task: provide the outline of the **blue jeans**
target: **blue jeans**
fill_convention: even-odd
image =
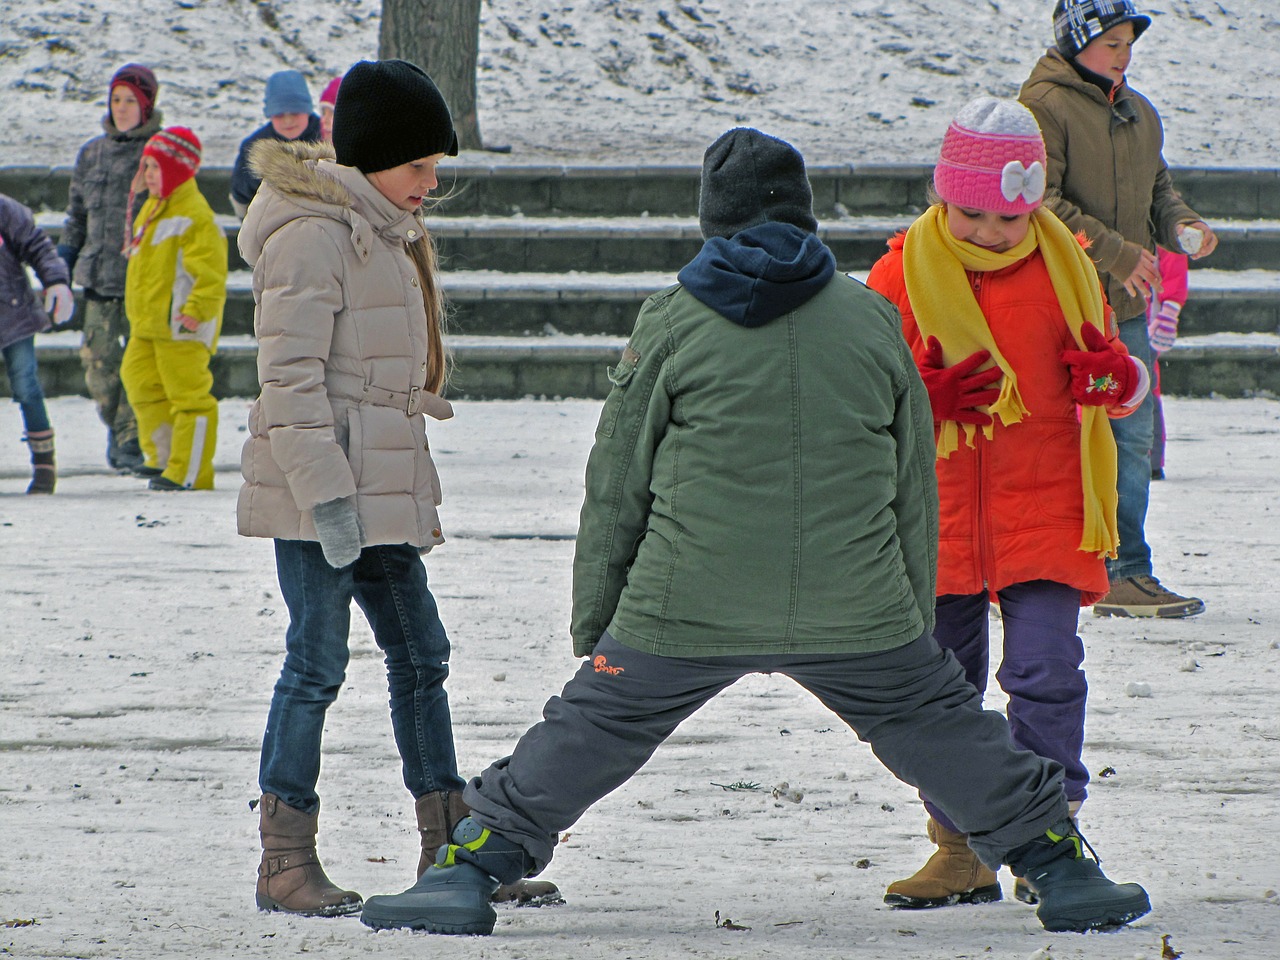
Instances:
[[[1117,559],[1107,561],[1106,565],[1109,578],[1113,583],[1122,579],[1152,573],[1151,551],[1145,537],[1145,523],[1148,507],[1151,476],[1151,450],[1154,440],[1154,400],[1150,392],[1136,410],[1125,418],[1110,421],[1117,448],[1117,481],[1118,501],[1117,514],[1119,542]],[[1131,355],[1151,369],[1152,361],[1145,315],[1119,322],[1119,336]]]
[[[20,407],[25,429],[28,434],[49,430],[51,427],[37,370],[37,363],[34,345],[34,336],[29,336],[5,346],[2,350],[13,399]]]
[[[407,544],[366,546],[354,563],[338,570],[329,565],[315,541],[275,540],[278,579],[290,616],[283,669],[275,687],[263,741],[259,780],[262,792],[275,794],[287,805],[308,814],[318,811],[317,784],[325,714],[344,681],[349,655],[350,604],[355,599],[371,625],[376,642],[386,656],[393,736],[402,760],[404,783],[415,799],[434,790],[462,791],[465,782],[457,774],[450,713],[444,683],[448,673],[449,643],[417,549]]]

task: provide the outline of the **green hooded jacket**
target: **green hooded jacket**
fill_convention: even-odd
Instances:
[[[620,362],[609,371],[613,386],[601,413],[589,462],[574,565],[572,633],[576,655],[589,655],[605,629],[618,641],[649,653],[687,658],[782,653],[862,653],[894,648],[932,630],[938,524],[932,419],[927,394],[902,336],[900,316],[890,303],[847,275],[833,275],[835,260],[816,237],[795,227],[770,222],[725,240],[714,238],[680,275],[682,282],[646,300]]]

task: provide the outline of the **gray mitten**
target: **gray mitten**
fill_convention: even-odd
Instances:
[[[313,519],[319,541],[326,561],[337,570],[352,564],[359,557],[362,546],[362,533],[353,497],[339,498],[317,505],[313,510]]]

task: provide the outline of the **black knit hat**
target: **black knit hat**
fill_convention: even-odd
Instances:
[[[1074,59],[1093,40],[1113,27],[1126,22],[1133,23],[1135,40],[1151,25],[1151,18],[1137,13],[1132,0],[1057,0],[1053,15],[1055,41],[1059,51],[1065,58]]]
[[[813,213],[812,194],[802,155],[790,144],[751,128],[742,127],[729,130],[707,149],[702,166],[699,200],[699,223],[704,238],[729,237],[745,229],[770,221],[790,223],[810,232],[817,232],[817,222]]]
[[[448,106],[436,85],[420,67],[403,60],[358,61],[344,76],[338,92],[333,120],[332,139],[338,163],[355,167],[367,174],[384,170],[435,154],[458,155],[458,142]]]

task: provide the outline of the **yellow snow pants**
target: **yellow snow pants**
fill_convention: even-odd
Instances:
[[[146,339],[134,336],[128,342],[121,365],[121,378],[138,423],[138,439],[147,465],[161,468],[165,477],[176,484],[193,489],[212,489],[218,413],[217,403],[211,392],[213,380],[209,367],[210,351],[202,342]]]

